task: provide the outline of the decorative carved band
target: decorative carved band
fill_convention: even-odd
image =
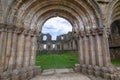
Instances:
[[[79,31],[78,35],[80,35],[82,37],[87,36],[88,38],[91,34],[92,36],[99,35],[103,35],[104,31],[104,29],[102,28],[94,28],[96,29],[85,30],[87,31],[83,30],[85,31]]]
[[[34,36],[38,36],[39,34],[39,32],[35,29],[28,29],[21,27],[12,26],[0,24],[0,32],[11,32],[19,34],[23,34],[27,36],[28,35]]]

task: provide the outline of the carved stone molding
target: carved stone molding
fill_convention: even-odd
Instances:
[[[29,35],[34,36],[39,36],[39,32],[35,29],[28,29],[21,27],[12,26],[10,25],[0,24],[0,32],[11,32],[19,34],[24,34],[25,36]]]
[[[86,36],[85,35],[85,31],[79,31],[79,32],[78,36],[79,35],[82,37]]]
[[[103,32],[104,34],[103,28],[97,28],[96,30],[99,35],[103,35]]]
[[[104,33],[104,32],[103,28],[94,28],[96,29],[92,29],[85,31],[79,31],[78,35],[80,35],[82,37],[86,36],[89,37],[90,35],[94,36],[98,34],[99,35],[103,35]]]

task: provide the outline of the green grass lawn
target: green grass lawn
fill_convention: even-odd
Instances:
[[[66,52],[62,54],[54,54],[46,55],[48,54],[38,55],[36,58],[36,64],[37,66],[41,66],[42,69],[46,69],[61,68],[73,68],[76,63],[78,63],[78,55],[79,54],[70,52]],[[111,61],[112,63],[113,64],[117,66],[120,66],[120,61],[118,60],[113,60]]]
[[[120,60],[111,60],[112,64],[118,66],[120,66]]]
[[[41,66],[43,70],[44,69],[57,68],[72,68],[77,62],[78,64],[78,57],[77,53],[67,52],[63,54],[54,54],[48,55],[46,54],[37,56],[36,59],[36,64],[37,66]]]

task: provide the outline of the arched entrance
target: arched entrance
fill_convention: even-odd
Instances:
[[[80,72],[91,74],[93,74],[97,76],[108,77],[112,79],[116,76],[112,74],[115,74],[115,68],[111,66],[110,59],[109,51],[108,49],[107,34],[106,30],[101,22],[101,19],[100,10],[98,7],[96,2],[92,0],[48,0],[18,0],[20,1],[15,1],[11,7],[6,21],[7,25],[1,25],[0,30],[1,28],[0,37],[0,53],[1,58],[0,62],[1,66],[0,67],[0,72],[2,75],[2,79],[5,78],[13,78],[13,80],[18,80],[16,79],[22,78],[22,80],[31,78],[32,77],[40,72],[40,69],[37,67],[35,67],[36,44],[36,36],[37,36],[42,33],[41,32],[42,26],[46,20],[50,18],[55,16],[59,16],[64,18],[68,20],[72,25],[74,29],[74,30],[79,38],[78,47],[79,45],[79,65],[77,65],[75,69]],[[10,75],[12,74],[13,76]]]
[[[69,69],[74,67],[75,64],[78,63],[78,51],[77,47],[78,48],[76,44],[75,45],[75,41],[77,41],[77,37],[76,37],[74,32],[72,30],[71,22],[70,24],[66,19],[59,17],[55,17],[48,19],[44,24],[42,28],[42,32],[40,36],[39,36],[37,41],[38,45],[36,46],[38,46],[37,50],[36,63],[39,67],[40,65],[43,70],[50,69],[65,68],[69,68]],[[44,36],[46,35],[48,39],[45,41],[42,40],[43,36]],[[42,45],[46,44],[47,46],[47,50],[43,49],[44,46]]]
[[[112,61],[113,60],[120,60],[120,42],[119,44],[120,38],[120,20],[117,20],[113,22],[110,29],[111,29],[110,35],[109,38],[110,52]]]
[[[119,51],[120,48],[119,47],[120,43],[119,45],[119,39],[120,25],[120,7],[119,9],[120,5],[120,1],[118,0],[114,0],[116,1],[112,1],[109,6],[111,6],[111,8],[109,8],[108,15],[108,22],[107,27],[109,30],[109,43],[110,47],[111,59],[117,61],[115,60],[119,60],[120,54],[119,56],[120,49]]]

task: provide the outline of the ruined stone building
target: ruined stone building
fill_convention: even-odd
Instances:
[[[120,60],[120,20],[116,20],[116,21],[112,23],[110,30],[111,30],[109,35],[109,39],[108,37],[109,41],[110,49],[111,59],[116,60]]]
[[[70,32],[67,34],[65,34],[57,36],[57,39],[56,40],[52,40],[52,38],[50,34],[42,34],[38,37],[37,42],[37,52],[38,54],[45,53],[56,53],[66,51],[77,51],[78,49],[78,45],[77,41],[78,43],[77,39],[78,41],[76,34],[75,36],[74,32]],[[44,40],[44,37],[46,37],[46,40]]]
[[[41,68],[36,66],[35,64],[35,60],[37,47],[37,37],[41,35],[41,33],[42,27],[46,20],[50,19],[50,18],[58,16],[66,19],[70,22],[72,26],[74,31],[78,37],[78,52],[79,62],[77,66],[75,67],[79,72],[87,74],[91,74],[95,76],[101,76],[102,78],[106,78],[109,80],[115,80],[118,76],[118,72],[115,67],[111,64],[109,45],[109,43],[108,39],[112,41],[111,44],[113,47],[110,48],[118,48],[118,46],[119,40],[117,36],[119,36],[119,32],[120,10],[120,0],[0,0],[0,80],[28,80],[41,73]]]

